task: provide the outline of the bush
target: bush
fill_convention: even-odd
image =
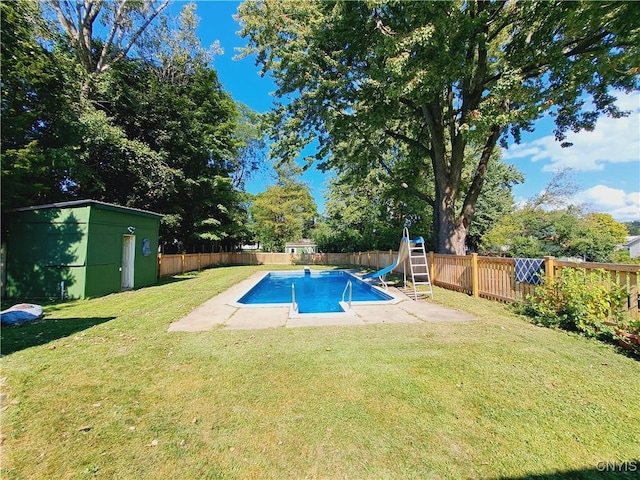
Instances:
[[[624,305],[627,295],[626,289],[610,281],[606,271],[600,269],[587,273],[585,269],[563,268],[560,275],[552,282],[545,282],[536,288],[534,295],[527,295],[527,303],[524,307],[524,313],[532,318],[537,322],[549,327],[557,327],[574,331],[579,331],[588,336],[607,337],[612,339],[614,331],[611,326],[624,321]]]
[[[615,327],[615,332],[621,346],[627,350],[632,352],[640,356],[640,320],[628,320],[630,321],[618,323]]]

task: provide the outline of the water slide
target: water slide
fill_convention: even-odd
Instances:
[[[362,278],[365,279],[377,277],[384,283],[383,277],[392,271],[406,260],[410,253],[410,245],[415,244],[424,243],[422,236],[412,240],[409,237],[408,228],[405,227],[398,251],[398,255],[392,264],[378,271],[364,275]]]

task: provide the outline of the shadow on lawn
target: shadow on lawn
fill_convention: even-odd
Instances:
[[[606,479],[617,480],[638,479],[640,474],[640,460],[633,460],[621,463],[601,461],[596,467],[576,470],[563,471],[559,471],[552,473],[518,476],[519,477],[494,477],[494,480],[563,480],[567,479],[574,480],[595,480]]]
[[[43,345],[55,340],[69,336],[75,333],[114,319],[115,317],[90,317],[84,318],[46,319],[36,321],[32,323],[20,326],[6,327],[2,326],[1,335],[0,354],[6,355],[31,347]]]

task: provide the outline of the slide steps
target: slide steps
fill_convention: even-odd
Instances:
[[[404,287],[401,291],[410,297],[412,292],[414,300],[418,301],[418,296],[429,296],[433,299],[433,294],[426,251],[425,250],[424,241],[421,237],[415,240],[409,240],[409,253],[407,260],[409,267],[409,272],[411,276],[411,289],[408,285],[408,278],[406,262],[404,272]],[[408,229],[405,227],[404,232],[405,238],[410,239]],[[417,289],[422,286],[426,286],[426,288]]]
[[[404,273],[404,289],[399,289],[410,297],[410,291],[413,293],[413,298],[417,301],[419,295],[430,295],[433,299],[433,292],[430,277],[427,257],[423,238],[410,239],[408,228],[405,227],[399,248],[397,257],[391,265],[377,271],[363,275],[362,279],[378,278],[379,282],[386,288],[388,288],[384,277],[402,264]],[[410,290],[408,286],[408,270],[410,273],[412,286]],[[418,288],[426,285],[426,289]],[[407,262],[410,267],[407,269]]]

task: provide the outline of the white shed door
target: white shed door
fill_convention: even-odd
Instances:
[[[122,264],[121,277],[121,286],[123,290],[132,289],[134,286],[134,271],[135,249],[135,235],[123,235],[123,242]]]

